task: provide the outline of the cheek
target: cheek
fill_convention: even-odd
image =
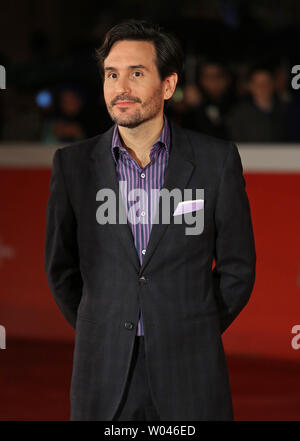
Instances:
[[[146,86],[142,89],[136,91],[140,93],[140,98],[147,102],[151,101],[155,101],[162,100],[164,96],[164,90],[160,87],[162,86],[154,84],[144,85]]]
[[[112,92],[109,87],[104,85],[103,88],[103,90],[104,100],[109,103],[111,101],[112,97]]]

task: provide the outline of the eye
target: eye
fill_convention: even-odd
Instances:
[[[109,73],[107,77],[110,78],[111,78],[111,75],[116,75],[116,73],[112,72],[110,73]],[[113,78],[117,78],[115,77],[117,76],[113,77]]]
[[[142,72],[138,71],[134,71],[136,72],[133,72],[133,74],[138,74],[138,76],[142,76]]]

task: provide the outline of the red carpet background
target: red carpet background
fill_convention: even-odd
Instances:
[[[49,190],[50,168],[1,168],[0,173],[0,196],[1,206],[0,229],[0,273],[1,279],[0,324],[5,326],[7,335],[6,350],[0,350],[0,419],[47,420],[64,420],[69,418],[69,388],[71,372],[74,332],[61,315],[48,288],[44,268],[45,213]],[[300,351],[292,348],[292,327],[300,324],[299,275],[300,271],[299,256],[300,243],[299,230],[300,207],[299,202],[300,173],[245,173],[247,191],[250,202],[257,253],[257,276],[254,290],[249,303],[231,327],[224,333],[223,340],[227,355],[236,420],[300,420]]]

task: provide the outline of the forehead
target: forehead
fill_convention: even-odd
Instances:
[[[207,65],[202,68],[202,72],[203,76],[223,76],[223,71],[221,67],[217,65]]]
[[[125,40],[116,42],[112,47],[108,55],[104,61],[104,67],[110,66],[118,68],[122,68],[126,67],[130,65],[135,65],[142,64],[150,68],[155,62],[156,54],[154,45],[152,42],[144,41],[133,41]]]
[[[267,81],[271,82],[272,80],[272,76],[269,72],[263,71],[256,71],[252,76],[252,81],[255,82],[263,82]]]

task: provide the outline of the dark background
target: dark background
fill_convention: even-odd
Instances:
[[[47,0],[6,1],[1,7],[0,22],[0,64],[5,66],[7,74],[7,91],[0,91],[0,140],[53,141],[44,136],[44,123],[57,117],[59,92],[66,87],[76,89],[82,100],[84,112],[80,121],[84,127],[84,137],[94,136],[112,125],[103,103],[102,88],[95,60],[95,49],[101,45],[105,32],[113,25],[126,18],[146,18],[158,23],[176,35],[182,43],[185,54],[185,74],[176,94],[177,103],[169,111],[176,120],[181,124],[182,103],[178,105],[185,85],[197,81],[197,66],[206,58],[217,60],[230,70],[231,87],[237,93],[237,86],[251,66],[263,63],[273,69],[280,68],[283,73],[282,86],[295,118],[300,115],[297,93],[291,89],[291,66],[299,62],[298,51],[300,15],[300,3],[296,0],[254,0],[250,1],[234,0],[169,1],[153,0],[145,2],[134,0],[108,2],[75,0],[71,1]],[[50,91],[53,100],[49,108],[37,107],[35,97],[42,90]],[[300,136],[298,132],[270,141],[299,141]],[[234,97],[237,104],[242,96],[239,91]]]
[[[246,145],[237,143],[241,156],[253,223],[257,254],[257,273],[254,290],[249,303],[222,338],[227,358],[236,420],[300,420],[300,338],[291,332],[299,323],[300,274],[299,199],[300,92],[291,89],[291,67],[300,63],[299,42],[300,0],[197,0],[158,0],[94,1],[36,0],[18,1],[8,0],[0,5],[0,64],[6,67],[7,89],[0,92],[0,323],[6,330],[6,350],[0,350],[0,420],[69,420],[69,390],[72,368],[74,333],[57,308],[47,282],[44,267],[44,251],[47,203],[52,160],[55,149],[74,140],[57,136],[56,122],[65,128],[71,126],[80,139],[96,135],[112,125],[103,101],[102,86],[95,59],[95,49],[101,45],[106,31],[123,19],[146,18],[158,23],[176,35],[183,45],[185,56],[185,74],[167,110],[168,114],[184,127],[190,124],[193,129],[224,137],[218,124],[207,124],[207,116],[227,116],[227,104],[237,109],[249,99],[247,75],[254,66],[270,70],[275,85],[274,100],[283,110],[275,121],[270,113],[257,110],[256,116],[261,128],[246,117],[247,128],[257,141]],[[197,92],[200,88],[199,67],[206,62],[218,63],[228,74],[229,80],[225,91],[230,100],[207,98],[201,88],[200,101]],[[65,94],[71,114],[62,114],[60,96],[66,90],[72,93]],[[41,108],[35,98],[51,95],[52,103]],[[282,137],[269,130],[282,128]],[[299,346],[298,350],[290,345],[293,337]]]

